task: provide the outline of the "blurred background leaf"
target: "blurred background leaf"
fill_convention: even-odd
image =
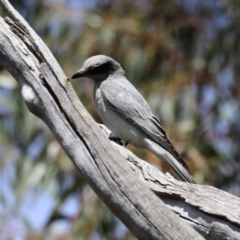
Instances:
[[[239,183],[240,179],[240,137],[240,83],[239,79],[240,71],[240,33],[239,29],[240,7],[239,1],[195,0],[190,1],[178,0],[168,1],[124,0],[120,1],[74,0],[59,1],[53,0],[36,1],[14,0],[12,4],[24,17],[49,47],[67,75],[70,76],[80,68],[86,58],[98,54],[108,55],[120,62],[126,72],[127,77],[145,97],[154,112],[161,120],[170,138],[189,166],[191,173],[199,183],[213,185],[240,197]],[[135,239],[119,220],[111,214],[86,183],[66,156],[53,136],[41,120],[30,114],[22,99],[20,89],[15,80],[0,66],[0,219],[0,239]],[[92,99],[92,82],[88,78],[72,82],[82,102],[97,121],[101,122],[95,110]],[[138,156],[145,159],[162,170],[174,174],[168,164],[164,163],[148,152],[129,146]],[[0,5],[0,12],[2,16],[6,15]]]

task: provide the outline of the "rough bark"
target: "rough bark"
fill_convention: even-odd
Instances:
[[[110,141],[114,147],[128,162],[131,168],[143,183],[151,189],[162,201],[185,221],[200,233],[207,239],[240,239],[240,199],[230,194],[210,186],[204,185],[190,184],[176,180],[169,174],[164,174],[160,171],[148,163],[140,159],[127,149],[120,146],[114,142]],[[110,138],[110,131],[103,125],[99,125],[103,132]]]
[[[138,159],[126,149],[110,142],[79,101],[68,80],[49,50],[42,41],[25,21],[12,7],[7,0],[0,1],[12,18],[0,18],[0,61],[20,84],[23,98],[30,111],[40,118],[46,123],[76,167],[94,190],[116,216],[118,216],[138,239],[204,239],[190,225],[207,238],[212,239],[227,239],[227,235],[230,239],[239,239],[239,199],[221,191],[210,187],[183,183],[163,174],[146,163]],[[171,209],[167,208],[162,199]]]

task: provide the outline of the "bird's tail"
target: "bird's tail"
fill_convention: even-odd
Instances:
[[[173,157],[170,153],[166,152],[162,157],[163,158],[171,165],[174,170],[179,176],[183,180],[187,182],[196,184],[197,183],[193,178],[188,172],[185,167]]]
[[[159,145],[156,143],[148,139],[145,139],[147,144],[147,149],[157,156],[162,159],[162,158],[168,162],[181,179],[187,182],[196,184],[197,183],[193,178],[188,172],[186,168],[173,156],[167,151]]]

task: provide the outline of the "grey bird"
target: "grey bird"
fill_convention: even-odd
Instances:
[[[95,84],[94,86],[93,93],[94,102],[98,113],[104,123],[114,134],[116,136],[125,141],[125,145],[129,143],[140,148],[145,148],[160,158],[166,160],[183,180],[190,183],[197,183],[187,171],[188,167],[175,149],[169,139],[159,120],[152,112],[149,106],[143,97],[129,81],[125,77],[125,73],[120,64],[110,57],[103,55],[97,55],[87,59],[84,63],[82,68],[75,73],[72,77],[72,79],[87,77],[93,79]]]

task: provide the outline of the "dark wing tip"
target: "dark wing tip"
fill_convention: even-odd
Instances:
[[[154,124],[158,129],[159,133],[161,137],[159,142],[162,142],[163,139],[165,143],[166,144],[162,143],[161,145],[178,160],[181,165],[187,170],[189,169],[186,163],[185,162],[174,147],[167,135],[166,132],[161,125],[161,123],[159,119],[153,115],[152,117],[152,121]]]

